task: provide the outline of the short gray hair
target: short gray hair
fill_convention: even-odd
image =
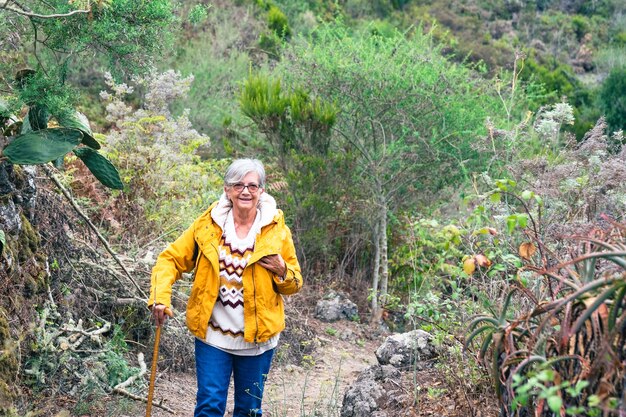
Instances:
[[[254,159],[249,159],[238,159],[233,161],[228,168],[224,177],[224,186],[230,186],[241,181],[248,173],[253,172],[257,173],[259,178],[259,186],[263,188],[265,185],[266,176],[263,164],[260,160]]]

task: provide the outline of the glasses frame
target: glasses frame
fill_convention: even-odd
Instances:
[[[258,184],[257,183],[253,183],[245,184],[238,182],[239,183],[230,184],[230,186],[235,192],[240,193],[241,193],[247,188],[250,193],[254,194],[259,191],[262,187]],[[236,188],[241,187],[240,191]],[[250,187],[254,187],[254,189],[252,188]]]

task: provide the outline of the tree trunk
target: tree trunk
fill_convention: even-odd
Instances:
[[[380,222],[376,221],[374,231],[373,241],[374,243],[374,264],[372,278],[372,289],[371,293],[372,301],[372,322],[379,322],[379,318],[378,291],[379,281],[380,259],[380,234],[378,233],[379,223]]]
[[[386,202],[382,204],[382,211],[380,219],[379,233],[380,239],[380,286],[380,297],[379,295],[380,302],[383,306],[387,303],[389,271],[388,270],[388,250],[387,227],[387,208]]]

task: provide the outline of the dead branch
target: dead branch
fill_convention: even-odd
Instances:
[[[61,184],[54,174],[51,167],[47,165],[41,165],[47,175],[61,191],[79,215],[89,226],[104,246],[105,248],[123,270],[128,278],[138,291],[139,295],[145,299],[148,298],[141,288],[134,279],[124,265],[110,246],[107,240],[102,235],[86,214],[85,214],[72,197],[68,190]]]
[[[68,17],[79,14],[89,14],[92,10],[79,9],[66,13],[44,15],[44,14],[35,13],[23,7],[18,7],[17,3],[6,0],[2,3],[0,3],[0,10],[4,9],[15,13],[29,18],[52,19]],[[9,4],[13,3],[14,5]]]
[[[136,374],[131,376],[126,380],[119,384],[114,387],[113,390],[120,389],[125,389],[131,384],[138,378],[142,377],[147,371],[147,367],[145,362],[143,353],[139,351],[138,356],[138,360],[140,367],[140,371]]]
[[[136,400],[136,401],[147,402],[147,399],[137,395],[131,393],[123,389],[115,388],[114,387],[113,392],[126,396],[129,398]],[[154,406],[162,409],[170,413],[170,414],[177,415],[177,413],[172,409],[162,404],[155,401],[153,401],[152,404]]]

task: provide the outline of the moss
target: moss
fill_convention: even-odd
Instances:
[[[0,347],[1,351],[0,358],[0,411],[3,411],[10,406],[15,397],[15,393],[9,388],[14,381],[17,375],[18,365],[18,359],[15,353],[15,342],[10,337],[9,326],[5,318],[6,314],[5,310],[0,308],[0,336]]]
[[[41,239],[37,231],[33,227],[26,217],[21,213],[20,216],[22,223],[22,231],[20,235],[20,245],[24,248],[28,247],[33,253],[38,249]]]

